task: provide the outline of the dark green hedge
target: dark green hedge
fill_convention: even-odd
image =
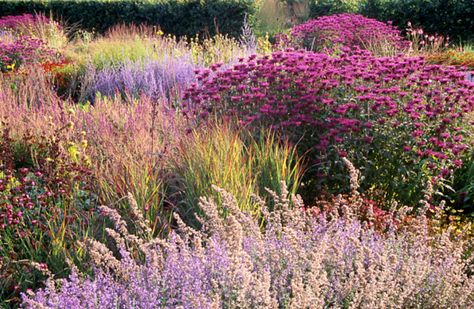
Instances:
[[[448,35],[453,39],[458,41],[469,40],[474,40],[474,0],[311,0],[311,17],[315,17],[334,13],[347,12],[352,12],[359,13],[363,15],[385,21],[392,20],[400,29],[404,30],[409,21],[415,26],[422,27],[427,33],[436,33]]]
[[[330,15],[340,13],[357,13],[359,9],[359,4],[358,0],[310,0],[310,17],[313,18],[321,16]]]
[[[138,1],[126,0],[105,1],[97,0],[51,0],[47,1],[33,0],[29,1],[23,0],[0,0],[0,16],[15,15],[27,13],[41,12],[59,17],[67,23],[89,31],[93,30],[102,33],[110,27],[119,23],[126,23],[159,25],[165,33],[171,33],[180,36],[184,35],[193,36],[197,33],[205,33],[214,34],[217,26],[219,32],[237,36],[240,32],[245,14],[249,15],[251,19],[256,9],[254,0],[145,0]]]

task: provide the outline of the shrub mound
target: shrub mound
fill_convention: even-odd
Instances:
[[[200,120],[214,113],[229,117],[237,117],[243,124],[252,128],[267,127],[282,132],[295,142],[299,142],[303,151],[311,149],[321,176],[337,175],[337,171],[331,167],[336,158],[349,155],[362,172],[369,187],[375,184],[388,193],[390,197],[396,197],[407,203],[412,203],[422,197],[421,192],[429,176],[435,184],[450,174],[452,169],[462,164],[459,156],[469,147],[463,142],[467,132],[462,128],[469,123],[464,117],[474,109],[474,84],[465,79],[465,74],[455,68],[427,64],[423,58],[388,57],[378,58],[365,51],[342,48],[343,54],[335,59],[325,54],[289,50],[262,57],[252,56],[228,69],[220,69],[217,65],[201,71],[197,76],[198,82],[191,85],[185,94],[184,110],[187,116]]]
[[[360,15],[347,13],[328,16],[323,16],[298,25],[291,29],[291,34],[296,40],[296,45],[310,50],[317,51],[334,52],[340,50],[340,47],[345,46],[353,48],[357,47],[371,51],[375,53],[399,53],[408,48],[409,44],[402,36],[400,31],[390,23],[386,23]]]
[[[353,0],[309,0],[310,4],[310,11],[309,15],[313,18],[338,13],[356,13],[383,21],[391,21],[402,30],[406,27],[407,23],[410,22],[417,27],[425,29],[428,33],[448,35],[456,41],[464,41],[473,39],[474,29],[474,19],[472,19],[472,13],[474,10],[474,1],[456,0],[445,1],[435,0],[371,0],[367,1]]]

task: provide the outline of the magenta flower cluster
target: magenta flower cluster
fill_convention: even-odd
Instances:
[[[8,41],[0,41],[0,71],[4,72],[16,70],[23,65],[29,65],[42,62],[48,60],[59,58],[55,51],[49,48],[42,40],[26,36],[20,36],[12,42]]]
[[[352,47],[358,47],[364,49],[370,49],[371,46],[378,45],[388,45],[399,51],[402,51],[409,47],[409,42],[403,38],[400,31],[390,23],[386,23],[360,15],[354,14],[338,14],[329,16],[323,16],[298,25],[292,28],[291,33],[296,40],[305,47],[315,51],[328,51],[332,52],[341,46]]]
[[[19,27],[23,27],[40,23],[49,23],[50,19],[43,15],[22,14],[24,15],[5,16],[0,19],[0,29],[9,29],[14,30]]]
[[[327,155],[345,156],[351,153],[361,159],[355,163],[362,168],[361,164],[375,157],[384,157],[385,147],[389,147],[394,160],[401,164],[406,157],[406,164],[428,167],[436,177],[446,177],[452,168],[461,165],[460,156],[468,147],[465,143],[462,125],[467,123],[464,117],[474,109],[474,84],[465,79],[465,74],[455,68],[427,64],[421,57],[374,57],[369,51],[342,49],[342,56],[333,58],[325,54],[289,50],[262,57],[252,56],[228,69],[219,69],[218,65],[198,72],[198,83],[192,84],[185,94],[185,111],[188,117],[206,118],[210,113],[218,113],[228,117],[237,117],[244,125],[252,127],[267,127],[283,132],[293,140],[317,153],[319,160],[331,161],[335,157]]]
[[[0,180],[0,231],[4,230],[10,227],[23,224],[38,224],[40,218],[41,208],[45,207],[47,199],[53,194],[39,184],[42,182],[43,174],[39,171],[32,173],[26,168],[21,168],[18,172],[14,173],[8,170],[2,170]]]

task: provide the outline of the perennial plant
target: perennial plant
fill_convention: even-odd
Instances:
[[[200,120],[208,118],[210,113],[228,117],[237,117],[243,125],[253,128],[267,127],[282,132],[293,141],[299,143],[301,150],[311,150],[320,176],[331,177],[337,176],[339,170],[333,165],[338,157],[350,156],[362,171],[367,187],[374,185],[388,193],[388,199],[396,198],[407,204],[418,201],[424,185],[429,179],[435,184],[448,177],[451,171],[462,164],[461,154],[470,147],[466,139],[469,134],[467,117],[474,107],[474,83],[467,81],[464,73],[455,68],[428,64],[422,57],[375,57],[367,51],[344,48],[340,57],[331,57],[325,54],[289,50],[259,57],[254,55],[227,69],[222,69],[217,65],[199,72],[196,83],[192,84],[185,94],[183,105],[189,118]]]
[[[298,25],[291,29],[291,34],[294,39],[296,46],[305,48],[314,51],[319,51],[332,54],[340,52],[341,47],[359,48],[367,50],[379,55],[387,55],[400,54],[408,48],[409,42],[403,38],[400,31],[390,23],[386,23],[360,15],[345,13],[327,16],[323,16]]]

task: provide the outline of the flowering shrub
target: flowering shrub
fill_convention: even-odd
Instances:
[[[297,46],[303,47],[315,51],[322,51],[331,53],[339,51],[344,46],[352,48],[357,47],[371,51],[376,54],[396,54],[402,52],[407,48],[409,43],[402,37],[400,31],[390,23],[385,23],[356,14],[337,14],[329,16],[323,16],[293,27],[290,34],[296,39]]]
[[[283,132],[300,145],[302,150],[312,149],[321,176],[331,176],[341,183],[334,165],[338,157],[349,156],[362,171],[366,188],[376,185],[387,192],[389,199],[396,198],[411,205],[421,198],[421,191],[428,178],[432,176],[434,184],[450,175],[452,169],[461,165],[460,155],[469,147],[465,139],[467,133],[462,126],[468,124],[464,117],[474,109],[474,83],[465,80],[465,74],[454,68],[427,64],[422,58],[389,57],[378,58],[365,51],[353,51],[349,55],[347,49],[342,49],[345,53],[335,59],[323,54],[300,51],[275,52],[270,56],[258,57],[254,55],[228,69],[220,69],[217,65],[202,71],[197,76],[198,82],[191,85],[185,94],[184,108],[188,117],[207,118],[210,113],[239,117],[242,124],[255,128],[266,127]]]
[[[474,278],[467,274],[469,261],[462,258],[465,245],[462,241],[452,241],[447,233],[430,237],[425,217],[419,217],[415,230],[405,229],[398,233],[393,230],[382,236],[372,229],[365,226],[351,214],[351,204],[339,204],[346,214],[329,220],[323,215],[317,216],[302,210],[302,201],[294,196],[289,200],[283,187],[281,197],[274,194],[275,210],[271,213],[264,211],[267,224],[262,231],[257,220],[240,211],[231,195],[217,188],[229,212],[225,219],[220,216],[213,200],[201,199],[200,204],[205,213],[202,231],[197,231],[187,226],[177,217],[179,229],[166,240],[156,239],[145,241],[127,231],[127,225],[114,210],[101,206],[101,211],[115,222],[115,230],[107,229],[107,233],[113,238],[120,252],[119,258],[103,244],[93,240],[88,243],[88,250],[96,267],[95,278],[85,278],[77,272],[58,286],[50,279],[46,288],[23,295],[24,307],[29,308],[81,308],[86,307],[115,308],[152,308],[156,307],[211,308],[292,308],[361,307],[374,308],[425,307],[429,308],[470,307],[474,305]],[[146,260],[134,259],[136,251],[143,253]],[[144,222],[140,212],[136,209],[138,221]],[[140,233],[147,233],[144,223]]]
[[[33,64],[48,60],[57,58],[55,51],[47,47],[42,40],[30,37],[22,36],[12,41],[2,41],[0,38],[0,71],[3,72],[18,70],[20,66]]]

